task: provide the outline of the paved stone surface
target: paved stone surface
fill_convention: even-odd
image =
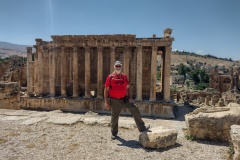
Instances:
[[[25,120],[20,124],[25,125],[32,125],[40,122],[52,123],[62,125],[71,125],[80,122],[82,122],[88,125],[95,125],[110,126],[110,121],[111,117],[106,115],[99,115],[96,113],[92,112],[88,112],[84,114],[63,113],[59,110],[51,111],[52,112],[41,111],[19,110],[14,110],[0,109],[0,116],[1,114],[0,120]],[[146,124],[150,124],[151,127],[158,126],[163,126],[175,128],[180,132],[178,135],[183,136],[182,128],[186,127],[184,121],[172,120],[155,119],[149,118],[143,118]],[[136,128],[136,125],[133,118],[131,117],[126,117],[120,116],[119,123],[119,127],[122,128],[131,129]]]

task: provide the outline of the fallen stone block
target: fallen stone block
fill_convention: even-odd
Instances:
[[[178,133],[176,129],[167,128],[162,126],[158,126],[158,127],[151,128],[149,129],[151,130],[142,132],[139,136],[139,141],[144,147],[149,148],[165,148],[171,146],[173,146],[176,142]]]
[[[218,109],[217,107],[215,112],[214,113],[214,108],[207,109],[203,109],[196,112],[195,113],[193,112],[189,114],[185,115],[185,120],[187,128],[187,135],[195,138],[196,139],[208,140],[219,141],[229,141],[230,139],[230,126],[234,124],[239,124],[240,126],[240,118],[239,114],[235,113],[225,107],[224,107],[222,111]],[[226,108],[226,111],[224,111],[225,109]]]
[[[230,109],[230,111],[236,114],[239,114],[240,116],[240,104],[234,103],[229,103],[228,106]]]
[[[231,128],[231,138],[234,149],[234,153],[235,152],[233,156],[233,160],[240,160],[240,125],[232,125]]]

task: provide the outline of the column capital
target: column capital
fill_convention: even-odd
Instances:
[[[27,47],[27,53],[32,53],[32,48],[34,47]]]
[[[77,46],[73,46],[73,52],[77,52],[78,51],[78,47]]]
[[[157,46],[152,46],[152,51],[157,51]]]
[[[110,46],[110,48],[111,52],[115,52],[116,46]]]
[[[102,46],[98,46],[97,48],[97,52],[102,52],[104,47]]]

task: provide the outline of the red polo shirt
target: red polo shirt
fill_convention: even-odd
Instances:
[[[107,78],[105,83],[105,87],[109,87],[109,97],[116,98],[124,98],[126,96],[127,88],[128,83],[129,85],[128,78],[125,74],[121,73],[122,74],[118,75],[114,73],[112,75],[111,73],[112,78],[110,78],[110,74]],[[111,82],[111,86],[110,84]]]

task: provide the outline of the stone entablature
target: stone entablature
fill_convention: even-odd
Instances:
[[[127,34],[113,35],[74,35],[52,36],[53,41],[47,42],[40,39],[36,39],[36,45],[33,45],[37,52],[33,53],[31,47],[27,47],[28,57],[27,65],[28,95],[47,96],[56,97],[54,96],[81,98],[86,98],[95,97],[99,99],[103,99],[103,91],[105,79],[113,70],[114,61],[119,60],[123,62],[123,72],[129,76],[130,78],[131,91],[134,98],[138,101],[142,101],[143,99],[151,101],[161,100],[170,101],[170,76],[171,46],[174,39],[170,37],[172,29],[165,29],[163,38],[157,38],[154,36],[151,38],[136,38],[136,35]],[[161,85],[163,97],[156,97],[156,81],[157,55],[162,56],[162,79]]]

